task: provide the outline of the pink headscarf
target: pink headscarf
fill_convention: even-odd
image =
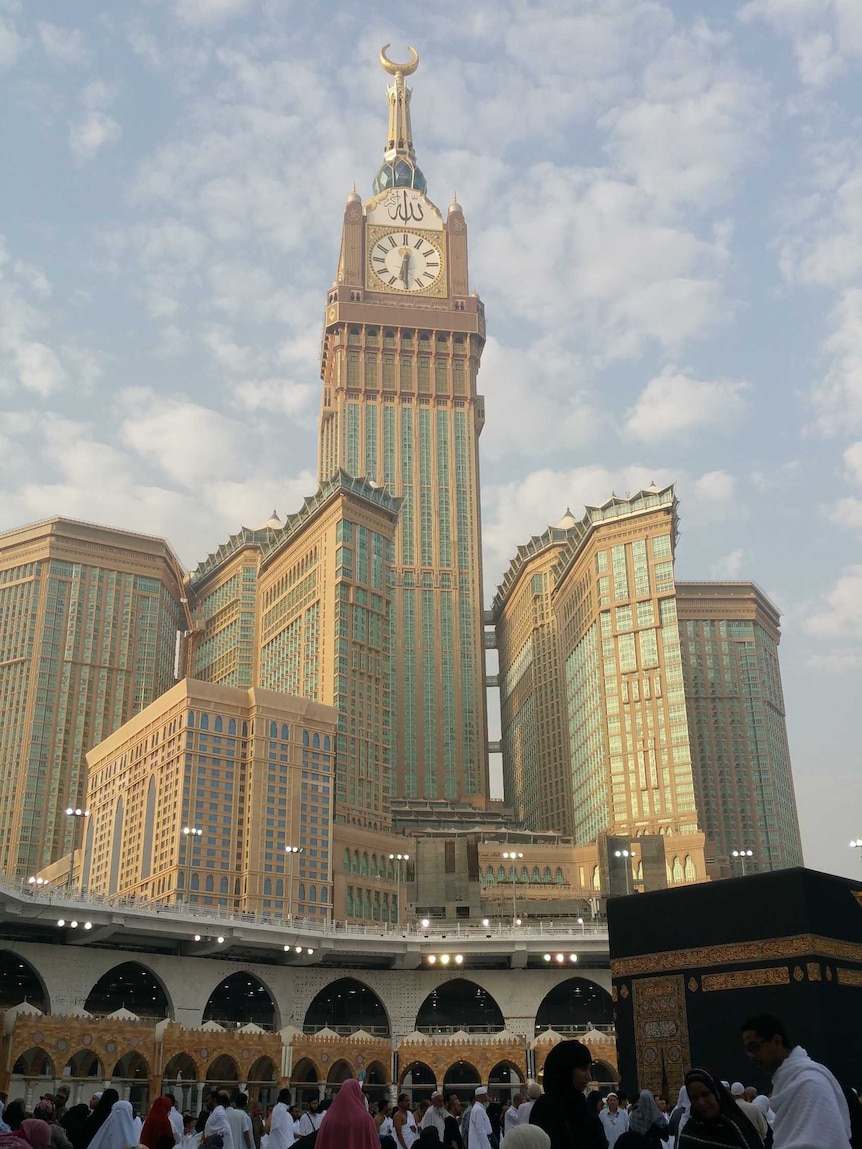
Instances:
[[[48,1123],[40,1119],[28,1118],[21,1123],[20,1132],[32,1149],[46,1149],[51,1140],[51,1130]]]
[[[359,1082],[355,1079],[348,1079],[343,1084],[327,1111],[317,1136],[315,1149],[380,1149],[380,1139],[373,1119],[366,1108]]]

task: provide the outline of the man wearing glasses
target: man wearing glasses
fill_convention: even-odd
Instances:
[[[801,1046],[792,1043],[782,1022],[775,1016],[764,1013],[751,1018],[742,1025],[742,1038],[746,1053],[756,1066],[772,1078],[773,1090],[769,1103],[775,1114],[774,1127],[774,1149],[849,1149],[851,1130],[848,1107],[838,1082],[826,1067],[812,1060]]]

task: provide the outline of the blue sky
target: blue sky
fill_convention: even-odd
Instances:
[[[385,77],[375,60],[382,42],[400,59],[412,43],[422,56],[414,81],[413,134],[431,198],[444,208],[456,188],[470,228],[471,281],[486,302],[489,336],[480,379],[488,410],[482,448],[486,583],[489,597],[516,545],[572,509],[655,482],[676,481],[683,521],[676,567],[681,578],[754,578],[784,611],[782,666],[806,861],[814,867],[860,876],[862,863],[846,844],[862,832],[859,707],[862,660],[862,82],[862,4],[857,0],[485,0],[389,5],[248,0],[153,0],[69,5],[68,0],[0,0],[0,119],[5,163],[0,189],[0,530],[57,513],[167,536],[191,566],[237,529],[295,509],[315,485],[320,330],[325,292],[335,276],[343,203],[353,183],[367,196],[385,144]]]

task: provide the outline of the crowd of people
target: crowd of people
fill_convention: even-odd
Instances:
[[[89,1103],[68,1106],[69,1090],[64,1086],[42,1097],[29,1114],[23,1101],[0,1096],[0,1149],[503,1149],[587,1149],[862,1149],[862,1106],[854,1091],[842,1088],[829,1070],[792,1042],[780,1019],[761,1013],[742,1026],[742,1043],[751,1062],[772,1082],[768,1091],[722,1080],[706,1068],[690,1068],[673,1109],[663,1097],[644,1089],[630,1102],[623,1092],[590,1090],[592,1054],[577,1040],[559,1042],[549,1053],[543,1069],[543,1087],[531,1082],[526,1091],[498,1104],[481,1084],[465,1104],[457,1092],[434,1091],[414,1112],[409,1093],[400,1093],[394,1110],[387,1099],[372,1105],[359,1080],[345,1080],[332,1100],[311,1099],[301,1113],[285,1088],[268,1109],[244,1095],[213,1090],[201,1114],[180,1113],[171,1093],[155,1098],[144,1120],[113,1088],[94,1094]]]

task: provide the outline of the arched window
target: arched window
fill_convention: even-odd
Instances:
[[[303,730],[303,734],[302,739],[303,746],[308,747],[309,745],[309,736],[307,730]]]
[[[284,897],[284,880],[280,878],[276,880],[275,889],[275,897]]]
[[[323,905],[328,903],[328,891],[325,886],[320,888],[320,901]]]
[[[635,874],[636,880],[643,880],[643,861],[639,860],[636,867],[636,872]]]
[[[237,724],[235,719],[231,718],[228,722],[228,735],[235,735],[237,731]]]
[[[329,735],[324,735],[323,746],[324,751],[331,751],[331,739]]]
[[[362,874],[367,876],[369,873],[369,861],[367,852],[363,852],[362,856],[361,871]]]
[[[359,854],[358,850],[354,850],[353,857],[353,863],[352,868],[354,872],[358,873],[360,869],[360,865]]]
[[[540,871],[538,866],[534,865],[532,869],[532,882],[536,883],[540,882]]]
[[[265,877],[263,883],[263,896],[272,896],[272,879],[269,877]]]
[[[319,733],[315,732],[312,739],[312,748],[319,749],[320,747],[320,737]]]
[[[220,880],[220,894],[228,894],[229,888],[228,880],[227,876],[222,876]]]
[[[317,895],[316,886],[310,885],[309,889],[308,900],[311,902],[317,902]]]
[[[370,861],[370,872],[371,876],[377,876],[377,857],[375,853],[372,853]]]
[[[527,866],[522,866],[520,878],[521,882],[525,884],[529,882],[529,872]]]
[[[282,724],[281,731],[281,737],[283,741],[289,740],[289,727],[287,723]]]
[[[191,728],[195,727],[195,711],[190,710],[187,715],[187,726]]]
[[[592,884],[594,890],[601,890],[601,884],[599,868],[597,865],[593,867]]]
[[[564,884],[564,877],[563,872],[561,867],[557,867],[555,873],[555,882],[558,884]]]
[[[209,726],[208,716],[205,712],[201,712],[199,725],[201,730],[207,730]]]
[[[304,883],[300,882],[298,888],[298,897],[300,901],[306,900],[306,888]]]
[[[500,882],[506,882],[506,873],[505,868],[501,865],[498,869],[497,876],[497,880]]]
[[[278,735],[278,725],[276,721],[271,721],[269,735],[271,739],[277,739]]]
[[[683,870],[678,856],[674,856],[672,864],[673,882],[682,882],[683,878]]]
[[[696,868],[690,856],[691,855],[686,855],[684,865],[684,875],[686,881],[696,881],[697,877]]]
[[[546,866],[543,872],[543,882],[551,882],[551,872],[550,867]]]
[[[193,891],[199,890],[199,876],[196,872],[191,875],[190,889]]]
[[[242,737],[248,737],[248,723],[245,721],[243,721],[241,727]]]
[[[205,882],[205,892],[209,893],[214,891],[214,886],[213,875],[207,874]]]
[[[353,886],[348,886],[347,889],[345,903],[345,911],[347,916],[353,916],[354,910]]]
[[[185,876],[184,872],[181,868],[177,874],[176,885],[177,889],[184,889],[184,880]]]
[[[343,871],[349,872],[351,868],[351,853],[349,848],[345,848],[344,852],[343,865]]]
[[[486,869],[485,879],[487,884],[495,884],[495,877],[493,867],[489,865]]]
[[[222,733],[223,729],[223,720],[221,716],[217,715],[214,720],[214,733]]]

